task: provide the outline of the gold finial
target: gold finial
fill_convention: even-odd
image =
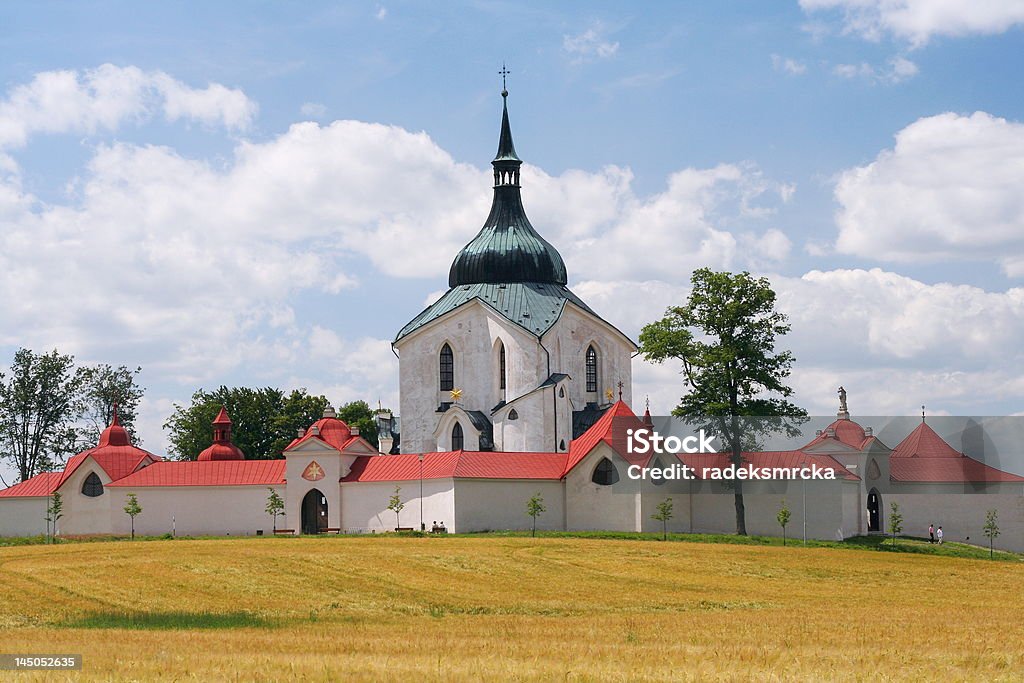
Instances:
[[[605,392],[605,398],[610,402],[614,397],[614,393],[612,389],[608,388]]]
[[[460,388],[453,388],[450,392],[450,396],[452,400],[456,402],[460,400],[463,394],[463,390]]]

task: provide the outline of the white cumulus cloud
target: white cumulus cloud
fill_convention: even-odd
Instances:
[[[836,217],[839,230],[837,251],[888,261],[927,261],[976,259],[996,261],[1009,276],[1024,276],[1024,150],[1024,125],[981,112],[969,116],[947,113],[920,119],[898,132],[894,148],[881,151],[873,162],[841,173],[834,192],[840,207]]]
[[[836,10],[842,15],[843,31],[856,34],[874,42],[886,35],[908,42],[914,46],[922,46],[935,36],[957,36],[997,34],[1024,23],[1024,1],[1020,0],[800,0],[801,7],[808,12]]]
[[[243,130],[249,127],[258,107],[241,91],[214,83],[202,88],[191,87],[159,71],[145,71],[133,66],[123,67],[105,64],[97,68],[81,71],[63,70],[38,73],[29,83],[14,87],[0,102],[0,148],[22,147],[34,133],[91,133],[114,130],[125,123],[140,122],[159,113],[169,121],[187,119],[210,125],[221,125],[229,129]]]

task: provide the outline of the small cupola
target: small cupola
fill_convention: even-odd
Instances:
[[[120,424],[116,402],[113,406],[113,413],[111,423],[102,433],[97,447],[116,446],[131,446],[131,440],[126,429]]]
[[[223,405],[212,423],[213,429],[213,444],[199,454],[197,461],[245,460],[244,454],[232,441],[232,422]]]

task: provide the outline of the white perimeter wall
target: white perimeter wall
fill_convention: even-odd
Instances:
[[[0,536],[31,536],[45,534],[47,529],[46,516],[46,511],[51,501],[50,497],[18,497],[0,499]],[[58,533],[63,525],[58,523]]]
[[[927,530],[930,523],[943,527],[945,541],[965,541],[973,544],[987,546],[988,540],[982,532],[988,510],[995,509],[998,514],[997,522],[1001,533],[995,540],[995,548],[1024,552],[1024,497],[1019,494],[1020,487],[992,487],[993,493],[965,494],[962,485],[950,493],[905,493],[901,490],[882,494],[882,509],[883,529],[887,528],[891,502],[896,502],[903,517],[903,534],[910,536],[927,537]],[[929,488],[921,484],[920,489]]]
[[[399,495],[405,506],[399,516],[403,528],[418,528],[420,521],[420,483],[418,479],[413,481],[391,482],[349,482],[341,484],[341,527],[344,533],[379,533],[396,529],[396,514],[387,507],[397,485],[402,488]],[[444,522],[450,532],[455,532],[455,511],[452,478],[442,479],[427,479],[423,481],[423,521],[429,531],[433,521]]]
[[[104,495],[111,495],[111,523],[113,533],[126,534],[130,532],[130,518],[123,511],[130,493],[135,493],[143,512],[135,518],[135,534],[160,535],[172,532],[172,521],[178,535],[255,535],[258,529],[271,536],[274,519],[265,512],[270,487],[262,486],[209,486],[143,487],[132,489],[117,487],[108,488]],[[278,516],[278,528],[286,527],[287,521]],[[275,486],[278,495],[284,496],[284,486]]]
[[[457,529],[461,532],[496,530],[532,530],[533,519],[526,514],[527,503],[532,496],[539,493],[543,499],[545,511],[537,517],[537,530],[564,530],[565,515],[563,486],[561,480],[485,480],[459,479],[455,482],[455,508]]]

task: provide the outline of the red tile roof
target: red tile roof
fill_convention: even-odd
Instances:
[[[0,490],[0,497],[16,497],[49,496],[57,488],[62,476],[62,472],[49,472],[39,474],[29,479],[2,490]]]
[[[459,478],[504,479],[561,479],[568,455],[555,453],[482,452],[468,451],[423,453],[422,479]],[[420,463],[418,454],[380,456],[361,456],[356,459],[350,472],[341,481],[346,482],[411,481],[420,479]]]
[[[983,463],[955,450],[923,421],[893,449],[890,461],[890,477],[895,482],[953,483],[1024,482],[1024,477],[1002,471]]]
[[[278,485],[284,483],[285,467],[286,461],[282,459],[269,460],[188,461],[164,461],[153,464],[110,484],[111,487],[191,486],[221,486]]]
[[[957,457],[922,457],[894,457],[890,459],[890,477],[893,482],[950,483],[985,483],[989,482],[1012,483],[1024,483],[1024,477],[999,470],[967,456]]]
[[[811,454],[798,450],[789,451],[745,452],[742,455],[744,464],[756,468],[784,468],[788,469],[810,467],[816,464],[819,469],[833,469],[837,480],[842,479],[856,482],[860,478],[848,470],[837,460],[830,455],[818,454]],[[730,453],[717,453],[677,454],[677,458],[684,464],[694,468],[696,477],[701,479],[705,468],[715,470],[726,468],[729,464]]]
[[[126,476],[148,461],[157,462],[161,461],[160,457],[130,445],[123,446],[104,446],[88,450],[78,454],[69,459],[65,467],[59,486],[73,474],[82,463],[90,456],[111,480],[115,481]]]
[[[956,451],[945,441],[926,423],[922,422],[892,450],[891,457],[956,458],[963,457],[963,453]]]
[[[813,440],[804,446],[801,450],[811,449],[823,443],[831,441],[838,441],[857,450],[863,450],[875,440],[875,436],[867,436],[863,428],[857,423],[848,419],[838,419],[831,424],[819,435]],[[834,430],[834,436],[829,436],[829,430]]]
[[[621,399],[613,405],[585,432],[579,437],[571,441],[565,473],[569,472],[601,442],[608,444],[615,452],[632,464],[645,466],[650,459],[651,455],[630,454],[626,446],[627,440],[626,430],[644,428],[644,424]]]

